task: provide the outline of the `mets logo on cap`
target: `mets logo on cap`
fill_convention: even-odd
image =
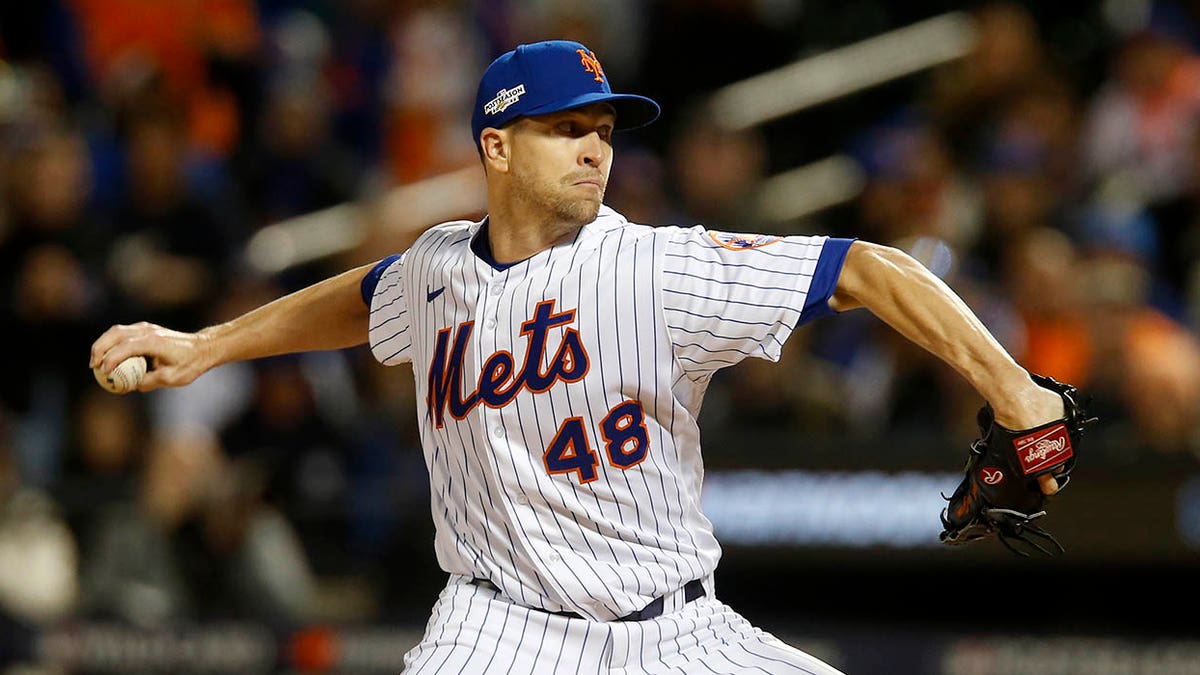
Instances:
[[[581,63],[585,71],[593,75],[596,82],[603,82],[605,78],[604,72],[598,59],[592,51],[585,49],[577,49],[576,52],[580,55]]]

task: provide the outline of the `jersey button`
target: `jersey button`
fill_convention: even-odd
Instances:
[[[493,428],[493,435],[497,438],[502,438],[504,435],[504,431],[503,427],[498,427]]]
[[[547,561],[553,563],[557,563],[561,557],[558,553],[554,551],[550,551],[546,556]]]
[[[490,318],[486,320],[485,325],[487,329],[491,330],[495,328],[497,324],[496,318]]]
[[[503,292],[503,288],[498,284],[491,287],[491,294],[494,296],[498,296]]]
[[[528,498],[523,494],[517,494],[514,498],[515,502],[520,505],[528,505]]]

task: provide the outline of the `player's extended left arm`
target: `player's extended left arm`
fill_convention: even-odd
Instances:
[[[1030,428],[1064,416],[1063,401],[1057,393],[1039,386],[994,337],[962,299],[944,282],[919,262],[899,249],[856,240],[849,248],[833,295],[829,301],[830,308],[839,312],[863,306],[908,339],[945,361],[964,377],[995,409],[997,422],[1011,429]],[[1058,488],[1051,476],[1042,476],[1042,489],[1050,494]]]

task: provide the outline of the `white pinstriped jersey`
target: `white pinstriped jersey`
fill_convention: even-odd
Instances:
[[[448,573],[489,579],[516,603],[552,611],[572,611],[596,620],[614,620],[713,572],[722,551],[700,506],[703,471],[697,418],[706,387],[717,370],[751,356],[775,360],[801,314],[827,238],[721,234],[702,229],[637,225],[605,206],[596,221],[583,227],[575,238],[509,267],[494,266],[473,252],[470,241],[484,223],[455,222],[434,226],[378,274],[370,294],[370,348],[384,365],[413,362],[422,442],[430,475],[437,561]],[[845,248],[835,260],[821,265],[839,269]]]

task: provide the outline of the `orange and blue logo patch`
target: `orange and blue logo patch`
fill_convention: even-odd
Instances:
[[[756,234],[742,234],[711,231],[707,233],[713,241],[724,248],[731,250],[749,250],[763,247],[777,242],[781,240],[779,236]]]
[[[577,49],[576,51],[580,56],[582,65],[585,71],[593,75],[596,82],[603,82],[605,77],[603,70],[599,61],[593,52],[583,49]]]

